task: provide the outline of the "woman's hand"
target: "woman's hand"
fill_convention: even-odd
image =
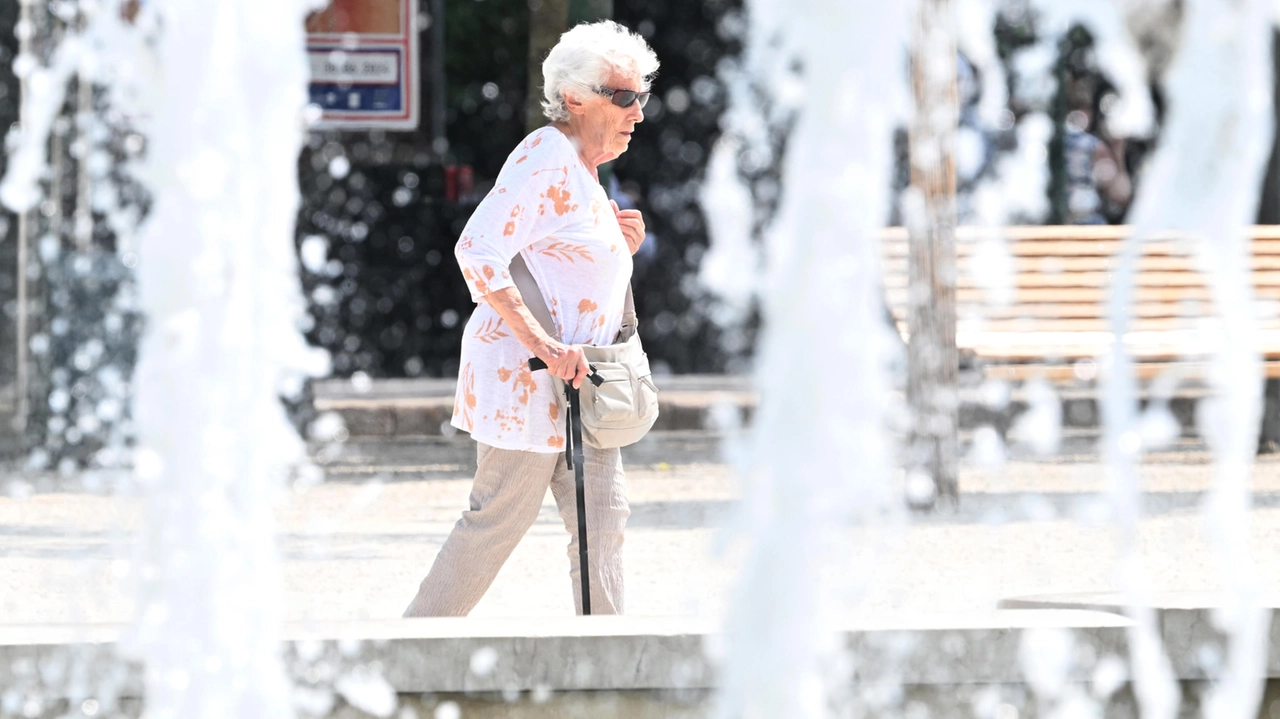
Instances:
[[[643,242],[646,234],[644,221],[639,210],[620,210],[615,200],[610,200],[618,222],[629,248],[631,254],[635,254]]]
[[[550,339],[534,354],[548,365],[547,371],[565,381],[570,382],[576,390],[584,379],[590,374],[590,367],[580,346],[567,345]]]

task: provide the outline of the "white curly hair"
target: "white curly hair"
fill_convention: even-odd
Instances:
[[[544,98],[542,105],[544,115],[553,122],[563,122],[569,120],[569,112],[564,99],[565,92],[577,98],[584,98],[593,94],[607,82],[610,75],[614,73],[639,76],[641,80],[641,91],[647,91],[659,67],[659,62],[654,52],[642,37],[613,21],[606,20],[593,23],[581,24],[564,33],[543,62]]]

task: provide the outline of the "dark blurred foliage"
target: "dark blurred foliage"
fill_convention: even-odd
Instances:
[[[430,109],[424,108],[423,128],[415,133],[313,131],[299,164],[304,205],[299,217],[298,242],[326,243],[328,263],[303,270],[303,282],[314,323],[307,332],[311,342],[330,350],[338,377],[361,371],[375,377],[450,376],[456,372],[462,328],[473,308],[453,256],[453,246],[477,200],[488,188],[510,152],[526,134],[523,119],[527,74],[529,10],[525,0],[461,0],[446,4],[447,152],[432,147],[425,123]],[[720,334],[707,315],[708,299],[697,289],[696,276],[708,237],[697,199],[698,186],[726,99],[715,72],[719,59],[736,50],[736,40],[718,31],[726,14],[740,12],[740,0],[616,0],[614,18],[648,38],[663,64],[645,118],[628,152],[613,167],[623,189],[638,203],[655,238],[656,257],[638,260],[634,286],[646,350],[659,371],[714,372],[727,368]],[[444,201],[445,165],[465,165],[474,167],[475,191],[456,202]],[[420,36],[425,56],[429,33]]]
[[[105,91],[70,82],[48,142],[51,171],[43,178],[44,200],[27,214],[26,267],[19,267],[18,217],[5,211],[0,218],[0,266],[13,269],[0,275],[0,304],[8,320],[0,331],[0,386],[4,387],[4,401],[21,420],[21,399],[28,400],[25,426],[14,447],[39,448],[30,455],[33,468],[55,467],[64,473],[94,464],[118,466],[130,438],[129,387],[136,357],[141,320],[135,308],[132,253],[117,253],[117,235],[146,213],[150,201],[141,186],[129,176],[123,160],[142,151],[142,138],[129,130],[126,118],[108,109]],[[19,47],[13,30],[20,12],[20,3],[0,4],[0,39],[0,120],[7,129],[18,120],[19,85],[11,70]],[[35,3],[30,6],[31,53],[39,63],[48,63],[57,44],[49,40],[65,33],[70,19],[52,5]],[[87,183],[89,162],[105,156],[110,167],[95,193]],[[25,384],[18,386],[17,358],[24,351],[28,364]],[[18,303],[18,277],[26,279],[26,307]],[[26,315],[25,336],[18,338],[18,320]],[[8,157],[0,158],[0,173],[4,172]]]
[[[125,170],[124,159],[141,151],[141,137],[130,130],[124,118],[106,108],[101,89],[84,96],[104,132],[94,143],[70,121],[80,109],[77,83],[72,83],[66,104],[53,128],[54,171],[46,187],[46,200],[31,214],[28,243],[32,255],[26,270],[29,298],[29,383],[26,389],[31,402],[26,431],[26,445],[41,448],[31,456],[34,468],[55,467],[63,472],[90,466],[118,466],[124,458],[117,453],[131,442],[130,387],[143,322],[136,306],[133,252],[119,252],[117,230],[128,224],[121,217],[145,218],[150,205],[150,194]],[[114,189],[107,200],[77,191],[83,162],[72,149],[78,143],[88,143],[85,153],[104,152],[113,160],[105,181]],[[80,201],[89,204],[90,237],[76,239]],[[113,227],[106,216],[113,213],[123,224]]]
[[[1259,204],[1257,222],[1261,224],[1280,224],[1280,132],[1277,132],[1273,142],[1264,181],[1261,198]],[[1280,123],[1280,28],[1273,33],[1272,48],[1273,80],[1273,115]],[[1270,380],[1272,388],[1280,393],[1280,381]]]
[[[131,251],[119,252],[117,231],[129,223],[111,227],[106,214],[144,218],[150,209],[151,195],[125,168],[125,159],[141,152],[142,139],[129,128],[125,119],[105,107],[105,94],[99,90],[86,97],[105,132],[93,148],[113,158],[107,180],[114,190],[111,200],[94,201],[92,193],[82,197],[77,191],[81,160],[74,158],[73,144],[87,139],[72,130],[77,101],[69,99],[54,127],[55,140],[50,146],[62,153],[47,189],[49,197],[32,216],[30,228],[33,256],[27,272],[31,306],[28,330],[31,367],[28,394],[32,400],[26,433],[27,446],[42,448],[32,456],[34,468],[56,467],[62,472],[90,466],[118,466],[125,458],[118,453],[132,441],[130,390],[143,322],[136,305],[135,267],[137,258]],[[73,218],[82,199],[90,205],[91,237],[82,247],[76,240]],[[54,197],[61,203],[62,211],[55,210]],[[76,98],[74,82],[70,98]]]
[[[324,243],[328,262],[304,268],[303,283],[315,323],[308,334],[310,340],[332,352],[334,372],[343,377],[359,370],[374,376],[448,375],[455,371],[463,316],[470,302],[453,261],[452,246],[468,209],[439,199],[442,168],[423,151],[377,160],[374,142],[356,140],[344,146],[317,134],[305,155],[301,182],[307,212],[299,221],[301,242]],[[331,169],[346,164],[351,167],[345,174]]]
[[[727,98],[716,72],[721,58],[740,52],[740,40],[725,30],[734,24],[723,22],[727,15],[741,15],[741,0],[709,0],[685,3],[679,0],[615,0],[615,19],[644,36],[658,55],[662,66],[653,87],[654,96],[627,152],[612,165],[622,187],[637,200],[658,246],[651,260],[639,262],[634,280],[642,337],[652,361],[675,373],[725,372],[728,356],[723,350],[723,335],[707,313],[709,300],[698,288],[696,277],[709,240],[704,218],[698,203],[698,193],[709,151],[720,132],[719,123]]]
[[[20,11],[20,4],[15,2],[0,3],[0,27],[9,31],[0,31],[0,130],[6,132],[19,118],[20,87],[12,69],[13,62],[19,50],[18,40],[11,30],[16,24]],[[0,323],[0,347],[11,348],[16,346],[17,303],[16,298],[16,278],[10,273],[0,273],[0,306],[3,310],[4,321]],[[0,206],[0,267],[17,267],[17,216]],[[15,378],[16,352],[0,352],[0,383],[7,384]],[[8,153],[0,153],[0,178],[7,171]]]
[[[130,387],[141,328],[141,318],[134,305],[134,273],[113,249],[96,248],[85,251],[70,251],[44,258],[42,276],[47,295],[44,327],[30,341],[32,359],[37,368],[33,375],[33,394],[45,400],[33,403],[28,428],[28,445],[41,448],[33,457],[36,469],[54,465],[63,471],[97,464],[117,467],[124,457],[99,455],[99,451],[110,445],[121,449],[132,435],[129,423]]]
[[[526,96],[529,14],[527,0],[454,0],[447,3],[446,34],[446,63],[448,103],[447,117],[450,154],[458,164],[471,164],[481,178],[495,178],[513,148],[525,134],[524,102]]]

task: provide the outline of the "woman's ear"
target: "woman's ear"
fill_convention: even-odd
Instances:
[[[571,114],[581,114],[585,112],[585,103],[570,91],[564,91],[563,96],[566,107]]]

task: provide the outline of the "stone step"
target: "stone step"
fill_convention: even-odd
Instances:
[[[283,659],[297,692],[315,716],[393,715],[397,705],[430,711],[444,701],[467,706],[467,717],[625,716],[637,718],[703,715],[720,680],[724,644],[719,623],[705,618],[600,616],[527,619],[422,619],[290,624],[283,629]],[[1054,716],[1037,692],[1052,682],[1052,692],[1098,694],[1100,716],[1136,716],[1132,693],[1126,686],[1131,620],[1114,612],[1046,608],[954,613],[882,610],[858,612],[829,627],[846,653],[839,680],[850,690],[836,699],[854,714],[957,716],[985,703],[993,715]],[[142,666],[119,652],[126,626],[0,626],[0,684],[17,697],[39,697],[41,708],[97,695],[91,712],[133,715],[145,699]],[[1206,663],[1206,641],[1220,647],[1220,638],[1212,636],[1212,604],[1157,608],[1157,628],[1184,696],[1184,708],[1197,710],[1203,682],[1221,679],[1222,663]],[[1268,688],[1259,715],[1266,716],[1280,676],[1280,638],[1274,625],[1266,641],[1268,660],[1258,681]],[[1032,652],[1063,652],[1063,641],[1070,642],[1067,655],[1052,654],[1052,675],[1045,675],[1045,662],[1028,662]],[[681,712],[673,703],[699,707],[700,712]]]
[[[304,680],[315,665],[328,664],[327,671],[378,663],[383,681],[398,694],[522,691],[574,691],[704,689],[716,687],[716,667],[707,650],[721,628],[713,619],[688,617],[595,616],[527,619],[434,618],[291,624],[284,628],[285,660],[296,680]],[[1126,629],[1132,621],[1115,613],[1038,609],[944,614],[883,610],[858,614],[833,627],[857,661],[862,682],[891,678],[904,684],[1019,683],[1023,680],[1019,649],[1024,630],[1067,629],[1097,657],[1126,655]],[[49,699],[68,691],[57,679],[116,676],[121,694],[137,696],[143,689],[139,664],[119,656],[116,648],[128,628],[121,626],[7,626],[0,627],[0,686],[38,689]],[[1079,668],[1073,680],[1088,681],[1090,668]],[[42,669],[29,674],[22,670],[28,663]],[[44,670],[58,663],[63,671]]]

